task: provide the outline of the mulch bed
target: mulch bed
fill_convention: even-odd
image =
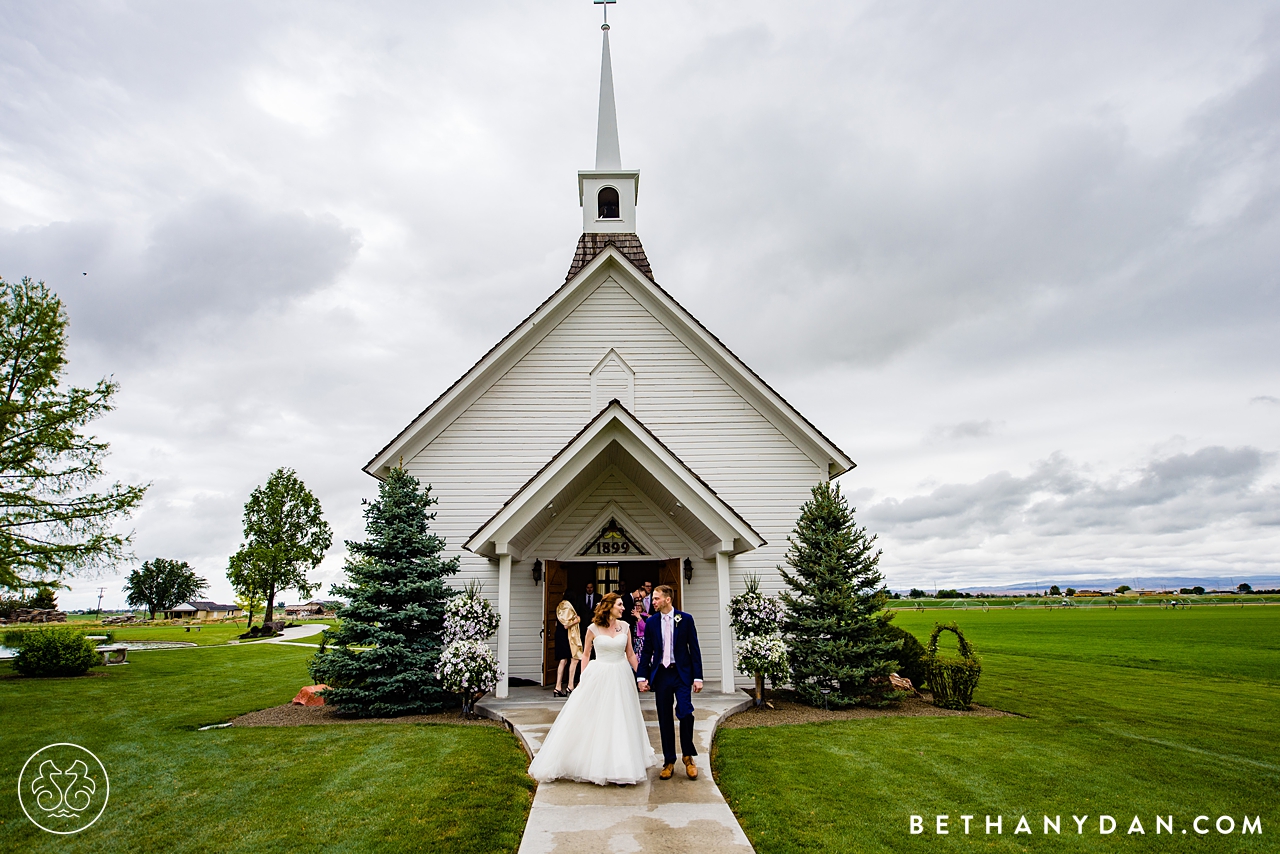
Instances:
[[[411,715],[387,718],[359,718],[338,715],[330,706],[307,706],[288,704],[246,714],[233,719],[230,724],[237,727],[298,726],[340,724],[391,723],[396,724],[448,724],[505,727],[502,723],[486,718],[464,719],[460,709],[433,714]]]
[[[743,728],[891,717],[943,717],[955,716],[978,717],[1018,717],[1011,713],[976,705],[968,711],[948,710],[931,705],[932,694],[925,692],[884,708],[855,707],[841,710],[826,710],[809,706],[799,701],[792,691],[766,691],[764,699],[774,707],[751,708],[727,718],[719,724],[720,728]]]

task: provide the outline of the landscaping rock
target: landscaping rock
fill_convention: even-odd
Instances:
[[[896,673],[892,673],[889,678],[891,686],[897,690],[914,691],[914,687],[910,679],[900,676]]]
[[[65,613],[55,609],[18,609],[13,612],[13,621],[19,623],[65,623],[67,618]]]
[[[320,706],[324,705],[324,698],[318,694],[329,687],[323,684],[314,685],[303,687],[291,702],[293,705],[312,706]]]

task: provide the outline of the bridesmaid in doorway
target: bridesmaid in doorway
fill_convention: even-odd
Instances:
[[[567,600],[562,600],[556,608],[557,624],[555,635],[555,654],[558,662],[557,669],[557,679],[554,693],[555,697],[566,697],[573,691],[574,677],[581,660],[583,650],[582,639],[579,629],[580,618],[573,604]],[[567,690],[564,680],[567,665],[568,677]]]

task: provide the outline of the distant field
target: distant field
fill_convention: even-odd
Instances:
[[[889,607],[896,610],[921,609],[954,609],[959,610],[988,608],[1026,609],[1067,607],[1080,609],[1122,607],[1167,607],[1176,602],[1179,608],[1183,605],[1225,607],[1229,606],[1242,607],[1266,605],[1280,605],[1280,595],[1264,595],[1206,594],[1202,596],[1177,594],[1163,595],[1083,597],[1056,596],[1052,597],[1005,597],[975,596],[971,598],[946,598],[896,599],[890,601]]]
[[[982,657],[984,670],[976,701],[1024,716],[1019,718],[889,718],[772,728],[723,730],[717,735],[714,765],[723,790],[759,852],[996,850],[1000,851],[1278,851],[1280,827],[1280,608],[1204,608],[1169,610],[1155,608],[899,612],[894,622],[925,640],[935,621],[957,621]],[[1234,816],[1236,834],[1197,836],[1189,823],[1201,815]],[[1240,836],[1239,823],[1243,815],[1262,816],[1263,835]],[[1063,834],[1044,840],[1041,821],[1043,815],[1062,815]],[[1176,834],[1155,836],[1154,816],[1174,815]],[[981,824],[987,814],[1003,816],[1003,834],[987,836]],[[1120,828],[1110,836],[1097,834],[1100,813],[1114,816]],[[907,827],[911,814],[924,816],[930,831],[913,837]],[[958,820],[963,813],[978,816],[976,831],[965,837]],[[948,836],[933,834],[935,815],[950,815]],[[1070,815],[1090,815],[1085,834],[1077,834]],[[1012,831],[1025,814],[1035,833],[1015,836]],[[1147,835],[1126,834],[1134,815],[1139,815]]]

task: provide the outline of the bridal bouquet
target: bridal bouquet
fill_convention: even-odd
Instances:
[[[441,655],[436,673],[444,690],[462,695],[464,716],[473,712],[475,702],[495,687],[502,673],[492,649],[482,640],[456,640],[446,646]]]

